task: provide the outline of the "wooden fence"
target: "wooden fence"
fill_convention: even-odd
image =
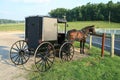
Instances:
[[[102,41],[101,54],[102,58],[104,55],[104,50],[105,38],[107,37],[111,38],[111,42],[110,45],[111,43],[110,48],[111,48],[110,51],[110,56],[113,57],[114,57],[114,53],[115,51],[114,52],[115,46],[115,35],[117,35],[115,34],[120,35],[120,29],[113,29],[115,30],[109,29],[97,29],[97,33],[100,33],[102,35],[94,35],[97,36],[102,37]],[[89,48],[93,47],[92,46],[92,42],[93,36],[91,35],[89,39],[90,39],[89,42]],[[109,33],[109,36],[104,36],[107,34],[108,35]]]
[[[114,57],[114,44],[115,38],[115,34],[111,34],[111,49],[110,53],[111,57]],[[105,41],[105,37],[106,39],[105,32],[102,36],[101,34],[102,40],[102,42],[101,53],[102,58],[104,55],[104,51]],[[89,48],[93,47],[92,46],[92,37],[93,39],[92,34],[89,39],[90,39],[89,42]]]

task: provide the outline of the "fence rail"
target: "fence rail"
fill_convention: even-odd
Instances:
[[[95,30],[97,31],[96,32],[100,33],[113,34],[120,34],[120,28],[113,28],[115,29],[111,28],[107,28],[101,29],[103,28],[99,28]]]

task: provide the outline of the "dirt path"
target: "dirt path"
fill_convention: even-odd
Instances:
[[[9,51],[11,46],[15,41],[19,40],[24,39],[23,36],[24,38],[23,32],[0,32],[0,80],[26,80],[25,76],[26,72],[25,70],[20,69],[14,65],[13,64],[9,59]]]

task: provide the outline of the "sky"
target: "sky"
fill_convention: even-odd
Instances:
[[[88,2],[93,3],[106,3],[111,0],[1,0],[0,1],[0,19],[6,19],[19,20],[23,20],[26,18],[24,17],[39,15],[48,15],[49,12],[54,9],[59,8],[63,8],[70,9],[75,8],[75,7],[84,5],[88,3]],[[120,3],[120,0],[112,0],[115,3],[119,1]]]

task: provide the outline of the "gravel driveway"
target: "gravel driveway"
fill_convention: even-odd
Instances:
[[[15,66],[9,59],[9,51],[11,46],[15,41],[19,40],[23,40],[24,38],[24,33],[22,32],[0,32],[0,80],[26,80],[25,75],[28,73],[26,71]]]

